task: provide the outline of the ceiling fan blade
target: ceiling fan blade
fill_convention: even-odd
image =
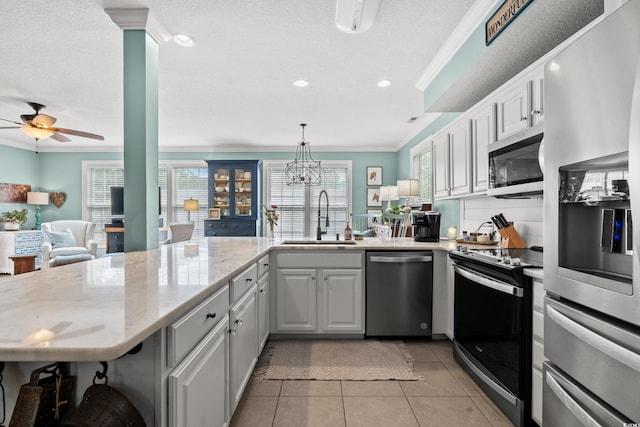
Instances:
[[[0,120],[12,123],[19,125],[22,125],[23,123],[18,122],[11,120],[0,118]]]
[[[0,127],[0,129],[18,129],[21,127],[17,126],[14,126],[10,127]]]
[[[49,137],[59,142],[69,142],[72,140],[59,133],[54,133]]]
[[[44,114],[39,114],[32,119],[32,123],[38,125],[42,125],[46,127],[51,127],[57,120],[57,119],[51,116]]]
[[[86,132],[76,130],[61,128],[50,128],[56,132],[72,135],[89,138],[99,140],[104,140],[103,136]]]

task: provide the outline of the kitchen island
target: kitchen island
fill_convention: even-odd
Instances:
[[[0,361],[9,362],[5,374],[9,409],[20,385],[34,367],[53,361],[72,361],[78,380],[77,399],[100,365],[91,362],[110,361],[110,383],[126,393],[143,414],[149,425],[173,425],[178,423],[166,421],[167,377],[179,360],[167,360],[167,329],[202,304],[228,290],[232,282],[275,251],[434,250],[444,254],[456,246],[456,242],[421,243],[408,238],[392,239],[369,238],[350,244],[282,244],[274,239],[250,237],[216,237],[203,239],[196,243],[180,243],[163,246],[155,250],[117,254],[90,261],[24,274],[0,280]],[[234,296],[231,285],[231,302],[227,293],[222,294],[227,307],[243,295]],[[141,343],[141,352],[118,359]],[[218,319],[227,315],[219,312]]]

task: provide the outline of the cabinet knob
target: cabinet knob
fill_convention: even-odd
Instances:
[[[243,319],[241,318],[239,319],[237,319],[236,322],[240,327],[243,323]]]
[[[247,277],[246,282],[252,282],[252,278],[248,278]]]
[[[521,121],[525,121],[529,119],[528,118],[527,116],[522,116],[521,119]]]
[[[532,116],[533,115],[537,115],[542,113],[540,112],[542,111],[538,110],[535,109],[531,111]]]
[[[266,290],[262,289],[261,288],[260,293],[264,293],[262,294],[266,293]]]
[[[266,269],[269,265],[269,263],[264,263],[263,265]]]
[[[216,313],[207,313],[206,317],[207,319],[211,318],[212,319],[216,317]]]

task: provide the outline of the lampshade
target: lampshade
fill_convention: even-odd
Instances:
[[[53,135],[55,132],[51,130],[42,128],[34,127],[26,125],[22,125],[20,128],[24,133],[33,138],[37,140],[47,138]]]
[[[398,187],[396,186],[392,186],[388,185],[386,186],[382,186],[380,190],[380,195],[381,201],[391,201],[398,200],[399,198],[398,191]]]
[[[347,33],[359,33],[368,30],[373,24],[376,18],[379,8],[380,0],[336,0],[336,13],[335,22],[338,29]]]
[[[199,200],[190,199],[186,199],[185,201],[184,199],[184,210],[187,211],[198,211],[199,209]]]
[[[407,180],[397,180],[398,190],[398,196],[403,197],[414,197],[420,195],[419,181],[414,179]]]
[[[28,192],[27,195],[27,204],[40,205],[48,205],[49,201],[49,194],[45,192]]]

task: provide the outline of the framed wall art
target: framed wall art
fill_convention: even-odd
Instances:
[[[382,178],[382,166],[367,166],[367,186],[381,186],[383,181]]]
[[[220,208],[209,208],[208,211],[208,219],[216,220],[220,220],[221,218],[221,213]]]
[[[367,207],[382,207],[382,201],[380,195],[380,187],[377,187],[373,188],[368,188],[367,191]]]
[[[31,185],[22,184],[0,183],[0,203],[27,203],[27,192],[31,192]]]

